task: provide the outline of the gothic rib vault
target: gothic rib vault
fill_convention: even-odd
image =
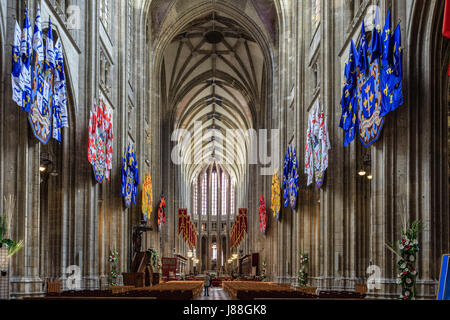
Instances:
[[[45,146],[35,142],[25,114],[11,102],[10,53],[15,19],[23,20],[24,2],[8,0],[0,2],[0,102],[0,197],[14,195],[16,200],[13,237],[26,240],[25,247],[12,261],[10,267],[11,297],[42,296],[47,280],[66,280],[68,266],[79,265],[83,288],[104,288],[109,274],[108,250],[115,248],[120,252],[119,270],[129,270],[132,252],[132,229],[141,219],[140,205],[125,210],[120,192],[122,156],[129,141],[135,142],[141,182],[149,172],[153,182],[153,212],[157,211],[159,196],[165,194],[167,201],[167,223],[160,233],[154,221],[149,222],[154,229],[143,236],[143,249],[157,248],[162,256],[187,255],[188,248],[177,235],[177,208],[194,209],[192,183],[206,172],[211,173],[214,161],[236,185],[234,208],[249,208],[249,232],[240,248],[243,255],[258,252],[262,262],[266,260],[268,280],[288,283],[295,281],[299,267],[298,252],[310,253],[310,273],[312,284],[324,289],[350,289],[367,279],[367,265],[374,263],[382,270],[382,289],[370,294],[376,298],[397,298],[396,259],[384,246],[400,238],[402,218],[422,219],[428,225],[420,239],[418,292],[420,298],[434,298],[441,253],[449,252],[448,141],[448,82],[447,71],[450,43],[441,36],[443,1],[389,1],[337,0],[333,1],[247,0],[148,0],[111,1],[41,0],[43,21],[52,18],[55,34],[63,43],[67,68],[70,128],[63,130],[63,141]],[[344,149],[342,133],[338,127],[342,77],[350,40],[358,38],[362,21],[372,4],[379,4],[382,21],[391,5],[394,22],[400,21],[404,39],[405,105],[388,118],[379,141],[367,150],[356,143]],[[281,165],[284,153],[290,143],[296,144],[300,165],[302,161],[308,115],[316,100],[321,102],[327,115],[332,149],[324,188],[319,191],[306,187],[304,176],[300,176],[300,192],[296,210],[282,209],[280,222],[269,213],[267,234],[262,235],[258,227],[258,199],[262,193],[269,208],[271,177],[260,176],[261,165],[250,165],[248,155],[251,145],[249,137],[237,130],[232,149],[226,146],[227,130],[280,129],[280,137],[270,143],[280,146],[281,152],[274,156]],[[114,113],[114,154],[111,181],[95,185],[86,155],[89,110],[102,97]],[[213,242],[225,249],[225,261],[231,253],[226,232],[211,230],[214,223],[230,229],[232,221],[229,217],[196,220],[198,231],[204,222],[208,231],[199,235],[209,251]],[[81,14],[78,28],[69,28],[67,10],[70,5],[78,6]],[[171,161],[171,152],[178,143],[181,154],[194,160],[179,166]],[[370,159],[371,182],[359,178],[357,173],[365,159]],[[43,160],[52,162],[54,175],[38,173]],[[172,141],[172,133],[177,129],[188,130]],[[203,122],[203,132],[195,131],[195,122]],[[35,10],[38,0],[27,0],[29,7]],[[182,144],[188,133],[193,139]]]

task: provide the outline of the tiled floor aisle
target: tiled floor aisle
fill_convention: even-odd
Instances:
[[[203,296],[204,292],[202,292],[201,296],[196,300],[230,300],[230,298],[226,292],[221,288],[210,288],[209,291],[209,296]]]

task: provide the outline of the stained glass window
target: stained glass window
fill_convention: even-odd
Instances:
[[[233,216],[235,211],[235,187],[234,183],[231,184],[230,199],[230,215]]]
[[[222,209],[221,211],[222,215],[226,215],[227,213],[227,194],[228,182],[226,174],[223,171],[222,174],[222,184],[221,188],[222,194]]]
[[[212,173],[212,178],[211,185],[212,183],[211,192],[211,211],[213,216],[217,216],[217,173],[218,172],[214,171]]]
[[[110,0],[101,0],[100,3],[100,20],[101,20],[106,31],[109,32],[110,30],[110,18],[111,20],[110,13]]]
[[[198,208],[198,187],[197,180],[195,180],[193,184],[193,215],[196,216],[197,216],[198,212],[197,210]]]
[[[207,174],[206,172],[203,176],[202,185],[202,215],[207,215]]]

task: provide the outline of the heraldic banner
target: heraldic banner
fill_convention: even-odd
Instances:
[[[248,219],[247,210],[246,208],[242,208],[238,210],[238,215],[235,219],[234,223],[231,230],[230,237],[230,242],[231,248],[237,248],[242,242],[244,238],[245,233],[249,234],[248,233]]]
[[[189,248],[191,248],[196,247],[197,243],[197,232],[194,224],[191,220],[189,215],[187,213],[187,209],[179,209],[178,212],[178,236],[182,236],[183,240],[188,244]]]
[[[358,134],[361,142],[367,148],[379,139],[385,120],[386,115],[395,110],[403,104],[402,79],[403,75],[402,68],[402,59],[401,32],[400,24],[398,24],[394,32],[392,32],[391,21],[391,9],[388,13],[383,31],[381,29],[378,9],[375,16],[374,27],[370,46],[367,37],[363,20],[361,34],[357,47],[351,40],[349,58],[345,66],[345,78],[341,101],[342,114],[339,126],[345,133],[344,145],[348,146]]]
[[[144,222],[148,223],[148,220],[149,222],[152,211],[152,205],[153,201],[152,190],[152,182],[150,173],[148,173],[145,178],[144,181],[142,193],[142,212],[143,216],[142,217]]]

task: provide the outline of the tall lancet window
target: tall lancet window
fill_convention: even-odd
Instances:
[[[212,178],[211,185],[212,183],[211,192],[212,192],[211,197],[211,211],[213,216],[217,216],[217,171],[214,169],[213,168],[212,174]]]
[[[227,213],[227,195],[228,181],[225,172],[222,172],[222,210],[221,209],[222,215],[226,215]]]
[[[321,19],[321,5],[320,1],[322,0],[312,0],[313,4],[312,15],[312,20],[314,28],[313,32],[319,26]]]
[[[197,212],[198,206],[198,188],[197,179],[196,179],[193,184],[193,215],[196,216],[198,215],[198,210]]]
[[[231,184],[230,197],[230,215],[233,216],[235,212],[235,184],[233,183]]]
[[[110,4],[110,0],[101,0],[100,3],[100,18],[106,31],[109,33],[110,29],[110,12],[109,8]]]
[[[207,214],[207,173],[205,172],[203,176],[202,185],[202,215],[206,216]]]
[[[134,31],[134,11],[133,2],[132,0],[128,0],[128,13],[127,22],[128,34],[127,55],[127,68],[128,82],[129,80],[131,87],[133,84],[132,78],[133,58],[134,40],[135,36]]]
[[[212,246],[212,260],[217,260],[217,246],[218,245],[214,244]]]

